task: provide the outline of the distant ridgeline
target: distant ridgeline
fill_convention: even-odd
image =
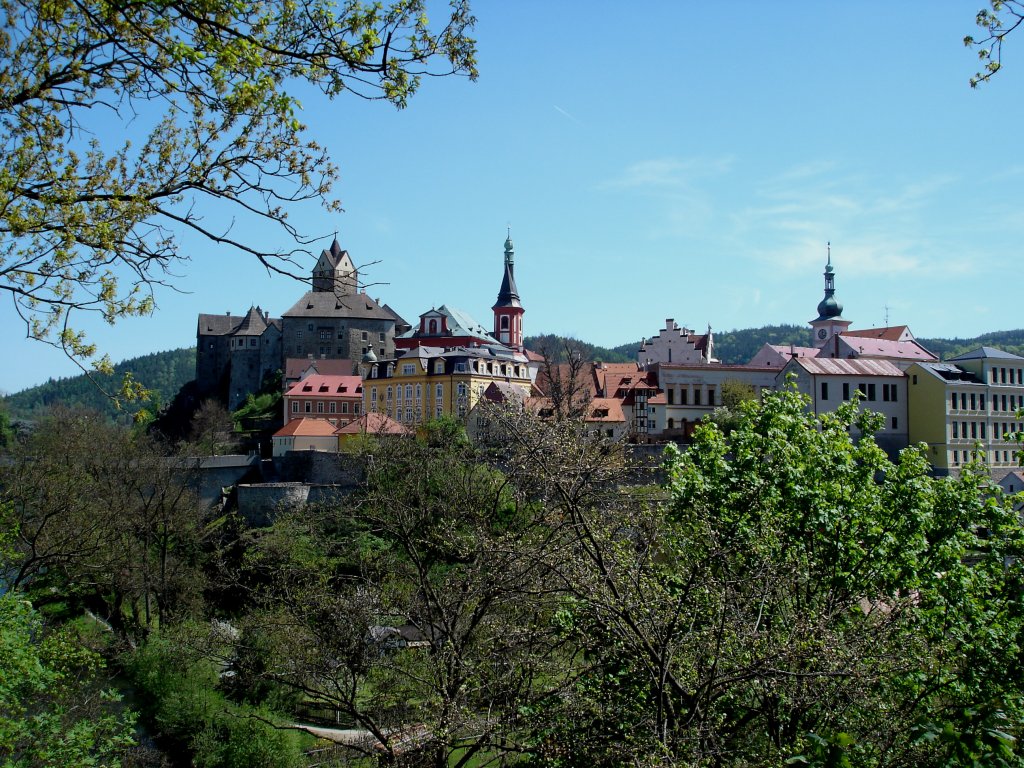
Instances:
[[[757,353],[763,344],[811,346],[811,331],[807,326],[789,325],[775,325],[756,328],[714,332],[714,354],[724,364],[745,364]],[[584,359],[608,362],[634,362],[640,345],[639,340],[610,348],[597,346],[578,340],[553,334],[527,336],[524,341],[526,348],[538,353],[547,348],[556,362],[560,362],[567,343],[580,352]],[[957,356],[981,346],[993,346],[1024,357],[1024,329],[990,332],[974,338],[917,338],[918,342],[943,359]]]
[[[47,381],[46,383],[3,398],[13,419],[33,419],[41,409],[56,404],[89,408],[107,414],[113,419],[130,423],[132,417],[144,404],[127,404],[120,412],[85,375]],[[162,406],[170,402],[181,387],[193,379],[195,372],[195,347],[150,354],[116,364],[114,376],[96,378],[105,388],[116,388],[128,370],[148,388],[154,390],[157,403]],[[715,354],[725,364],[747,363],[763,344],[808,346],[811,341],[807,326],[779,325],[757,328],[714,332]],[[559,362],[568,342],[586,360],[599,360],[610,363],[635,361],[640,340],[608,348],[553,334],[526,336],[524,345],[535,353],[547,349],[555,362]],[[986,333],[974,338],[918,338],[919,342],[942,359],[953,357],[981,346],[993,346],[1024,357],[1024,329]]]
[[[114,373],[108,376],[94,375],[95,380],[105,391],[117,390],[126,372],[131,372],[135,379],[154,392],[152,403],[125,403],[119,411],[90,378],[85,375],[56,379],[5,397],[4,402],[12,418],[29,420],[37,417],[40,411],[57,404],[73,407],[87,408],[107,415],[113,420],[131,423],[133,415],[143,407],[151,408],[155,404],[161,406],[169,402],[183,385],[194,377],[196,349],[192,347],[150,354],[124,361],[114,366]]]

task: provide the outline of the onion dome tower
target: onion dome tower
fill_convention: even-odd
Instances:
[[[817,306],[818,317],[810,322],[813,330],[814,346],[823,351],[818,355],[828,357],[834,357],[836,346],[835,337],[850,327],[851,321],[842,318],[843,305],[835,298],[834,269],[831,264],[830,245],[829,242],[827,262],[824,273],[824,296]]]
[[[523,336],[522,317],[525,311],[520,302],[514,276],[514,250],[509,231],[508,236],[504,244],[504,273],[496,304],[492,307],[494,315],[494,337],[503,344],[519,351],[523,351]]]

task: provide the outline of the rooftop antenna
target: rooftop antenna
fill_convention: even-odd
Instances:
[[[885,327],[889,327],[889,306],[887,303],[884,305],[885,317]]]

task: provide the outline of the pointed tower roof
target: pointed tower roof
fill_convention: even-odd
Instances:
[[[504,274],[496,303],[491,309],[503,307],[521,307],[514,277],[514,250],[509,231],[509,233],[504,245]]]
[[[237,328],[233,333],[236,335],[258,336],[263,334],[267,327],[267,324],[259,306],[252,306]]]

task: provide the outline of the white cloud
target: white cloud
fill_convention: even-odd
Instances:
[[[629,165],[617,176],[600,184],[598,188],[605,189],[613,188],[658,189],[662,190],[690,186],[695,179],[728,172],[733,163],[733,159],[729,157],[713,158],[665,158],[642,160]]]

